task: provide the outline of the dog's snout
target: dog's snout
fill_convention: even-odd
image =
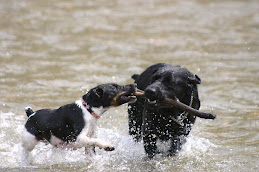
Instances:
[[[131,88],[133,89],[137,88],[137,84],[135,83],[133,84],[131,84]]]
[[[137,87],[136,88],[136,84],[129,84],[124,86],[123,86],[121,91],[126,91],[128,95],[129,94],[134,93],[135,92]]]
[[[148,99],[155,100],[156,99],[156,95],[157,91],[155,88],[149,88],[145,90],[145,95]]]
[[[154,95],[156,93],[156,89],[154,88],[150,88],[145,90],[145,94],[150,95]]]
[[[153,101],[154,100],[161,100],[165,98],[165,97],[162,91],[157,87],[150,87],[146,89],[145,92],[145,97]]]

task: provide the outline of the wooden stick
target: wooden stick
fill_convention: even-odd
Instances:
[[[172,105],[181,109],[182,110],[186,111],[187,112],[191,115],[206,119],[215,119],[216,117],[216,115],[211,113],[202,112],[191,107],[179,101],[179,99],[175,97],[174,99],[166,98],[160,102],[163,103],[167,104]],[[139,96],[144,96],[144,91],[137,89],[136,90],[136,91],[134,95]]]
[[[173,105],[181,109],[182,110],[183,110],[194,116],[195,116],[206,119],[215,119],[216,117],[216,115],[211,113],[202,112],[191,107],[181,102],[180,102],[178,98],[171,99],[167,98],[164,99],[166,100],[162,100],[167,104]]]

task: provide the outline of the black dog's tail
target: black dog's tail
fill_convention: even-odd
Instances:
[[[34,112],[31,107],[26,107],[25,110],[26,114],[28,117],[34,113]]]

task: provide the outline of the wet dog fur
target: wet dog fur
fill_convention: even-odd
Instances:
[[[26,159],[35,146],[40,141],[46,141],[56,147],[75,149],[85,147],[86,153],[94,154],[94,147],[98,147],[110,152],[116,148],[111,144],[96,138],[95,134],[97,121],[100,116],[111,107],[119,106],[125,103],[131,103],[136,101],[136,97],[132,95],[135,89],[135,85],[133,84],[122,86],[115,84],[103,84],[92,89],[86,94],[82,96],[82,99],[78,100],[73,103],[62,106],[57,109],[42,109],[35,112],[29,106],[25,109],[28,119],[25,125],[22,137],[22,145],[25,154],[24,157]]]
[[[138,89],[145,91],[145,97],[136,97],[138,98],[136,102],[128,105],[129,121],[129,133],[136,141],[140,141],[143,137],[144,148],[149,158],[153,158],[156,154],[160,153],[156,142],[165,143],[166,141],[169,146],[166,150],[165,154],[169,156],[175,155],[181,148],[183,143],[185,142],[185,138],[189,133],[195,121],[196,117],[189,114],[175,107],[171,106],[158,104],[157,102],[166,98],[172,98],[176,97],[183,103],[196,109],[199,109],[200,105],[200,101],[198,95],[198,91],[197,84],[201,83],[200,78],[181,66],[173,66],[163,63],[159,63],[149,67],[142,73],[133,75],[132,77],[137,85]]]

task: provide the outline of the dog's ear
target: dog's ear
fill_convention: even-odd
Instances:
[[[139,74],[135,74],[131,76],[132,79],[137,80],[139,76]]]
[[[201,80],[198,75],[194,74],[196,75],[194,75],[190,77],[188,77],[190,83],[196,84],[200,84],[201,82]]]
[[[94,90],[95,95],[100,98],[104,97],[103,96],[103,90],[100,88],[98,88]]]

